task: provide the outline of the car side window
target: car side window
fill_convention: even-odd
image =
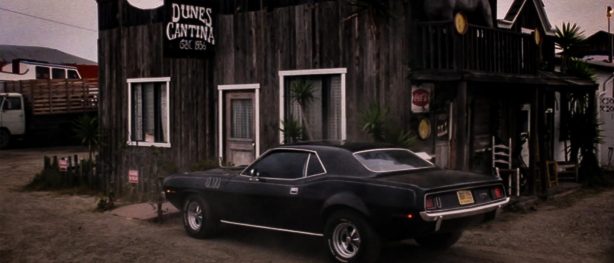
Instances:
[[[260,175],[260,177],[283,179],[297,179],[303,177],[305,173],[306,164],[309,154],[309,153],[297,151],[275,151],[265,156],[247,170],[255,169]]]
[[[307,176],[309,176],[321,174],[325,173],[325,171],[317,155],[313,153],[309,153],[309,161],[308,165]]]

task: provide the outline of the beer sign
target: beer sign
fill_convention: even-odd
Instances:
[[[411,97],[411,111],[414,113],[425,113],[429,112],[430,108],[431,92],[432,94],[433,84],[422,84],[417,86],[412,86]]]

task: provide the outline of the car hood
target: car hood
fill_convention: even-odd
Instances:
[[[394,183],[407,184],[416,186],[425,190],[440,188],[445,188],[466,185],[500,182],[499,177],[478,174],[470,172],[438,169],[426,169],[424,170],[414,171],[402,173],[384,174],[377,176],[378,180]]]

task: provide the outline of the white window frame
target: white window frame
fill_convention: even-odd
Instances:
[[[128,136],[127,141],[127,145],[132,146],[152,147],[171,148],[170,133],[171,135],[170,122],[170,107],[171,109],[170,100],[170,77],[160,77],[158,78],[133,78],[127,79],[128,87],[127,91],[128,105],[128,113],[127,132]],[[132,124],[131,126],[132,118],[132,83],[151,83],[153,82],[164,82],[166,87],[166,100],[167,110],[166,119],[167,131],[165,135],[164,133],[166,143],[150,142],[139,142],[131,140],[132,136],[131,132]]]
[[[258,159],[260,156],[260,84],[256,83],[257,84],[238,84],[222,85],[218,85],[218,143],[219,151],[218,156],[222,161],[224,158],[224,109],[224,92],[229,91],[247,91],[254,90],[254,100],[255,113],[254,111],[255,118],[254,122],[255,138],[255,159]]]
[[[282,130],[284,129],[283,122],[285,118],[285,94],[284,90],[286,77],[297,76],[331,75],[340,75],[341,79],[341,140],[344,141],[347,139],[347,129],[346,106],[346,80],[347,68],[328,68],[326,69],[291,70],[279,71],[279,105],[280,109],[279,112],[280,117],[279,122],[280,127],[279,134],[279,143],[283,144],[285,138]]]

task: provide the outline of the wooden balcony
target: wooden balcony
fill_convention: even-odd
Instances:
[[[416,24],[413,36],[413,55],[411,59],[414,71],[439,71],[462,72],[472,72],[498,74],[536,74],[539,58],[539,48],[536,44],[532,35],[523,34],[507,30],[470,25],[466,33],[462,35],[456,32],[452,22],[428,22]]]

